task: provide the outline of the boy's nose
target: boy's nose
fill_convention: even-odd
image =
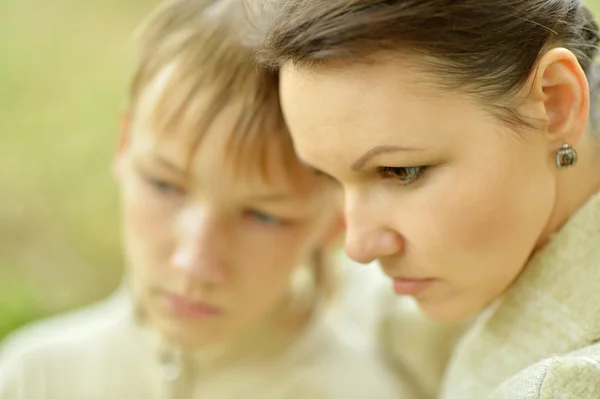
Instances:
[[[181,229],[176,247],[171,258],[171,266],[190,277],[210,284],[222,284],[226,279],[226,262],[222,248],[223,226],[217,219],[204,212],[196,212],[195,214],[187,213],[181,224]]]

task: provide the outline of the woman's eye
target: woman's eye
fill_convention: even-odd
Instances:
[[[254,219],[263,224],[272,225],[278,225],[285,224],[283,220],[275,216],[259,211],[254,210],[250,210],[246,212],[250,217]]]
[[[418,166],[416,167],[380,167],[378,171],[381,177],[385,179],[393,179],[400,180],[404,184],[408,185],[417,181],[425,171],[427,167],[423,166]]]

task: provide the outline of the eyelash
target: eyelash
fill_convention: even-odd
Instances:
[[[145,177],[147,183],[155,190],[160,193],[165,195],[178,194],[183,194],[184,190],[180,187],[176,185],[169,183],[165,180],[157,179],[149,177]]]
[[[282,226],[288,224],[287,221],[275,216],[271,215],[267,213],[255,210],[247,210],[246,215],[252,218],[258,222],[267,226]]]
[[[413,167],[379,167],[377,170],[379,175],[384,179],[394,179],[400,181],[403,185],[407,186],[411,185],[415,183],[421,178],[428,168],[428,166],[417,166]],[[399,176],[403,174],[405,176]]]

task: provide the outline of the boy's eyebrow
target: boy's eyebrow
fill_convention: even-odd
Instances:
[[[149,157],[150,161],[159,165],[165,168],[174,173],[182,175],[187,175],[187,171],[166,158],[163,157],[157,154],[154,154]]]

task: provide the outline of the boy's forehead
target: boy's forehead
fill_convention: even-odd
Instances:
[[[139,124],[143,125],[143,129],[159,135],[170,135],[187,136],[191,142],[197,141],[210,131],[217,131],[225,138],[236,136],[240,139],[254,134],[253,130],[263,130],[262,134],[269,136],[287,134],[277,99],[274,101],[258,99],[258,88],[253,85],[238,88],[224,87],[222,82],[216,83],[200,70],[191,73],[181,67],[181,62],[176,60],[164,67],[142,88],[136,104],[131,104]]]
[[[160,133],[167,128],[176,128],[180,131],[185,130],[186,124],[191,125],[201,119],[203,115],[207,114],[211,103],[219,95],[216,89],[208,84],[202,84],[185,79],[181,74],[180,61],[173,61],[158,71],[153,78],[146,82],[144,86],[140,88],[140,93],[137,98],[137,103],[132,105],[139,123],[156,133]],[[236,99],[232,97],[228,102],[234,104]],[[196,75],[202,75],[199,70]],[[202,82],[202,78],[195,79]]]
[[[139,92],[135,99],[136,104],[131,104],[131,107],[141,116],[146,118],[157,108],[159,100],[168,90],[178,66],[178,62],[174,61],[160,69],[151,79],[143,82],[142,87],[139,88]]]
[[[132,142],[138,154],[146,159],[174,166],[181,174],[185,174],[190,179],[200,179],[208,172],[237,182],[264,191],[280,190],[299,192],[310,191],[312,173],[298,160],[286,132],[266,131],[257,130],[248,134],[244,143],[235,146],[234,120],[238,107],[232,107],[225,110],[215,118],[209,128],[200,133],[195,128],[184,125],[168,131],[162,130],[150,118],[139,123],[133,133]]]
[[[283,159],[285,153],[273,142],[264,160],[251,155],[243,159],[243,162],[236,162],[236,157],[225,147],[214,143],[207,136],[197,147],[190,160],[188,156],[189,144],[176,136],[164,136],[160,138],[154,135],[141,135],[137,140],[134,151],[139,160],[148,165],[162,168],[182,177],[192,185],[200,187],[210,187],[221,193],[229,192],[239,197],[264,201],[278,201],[301,200],[308,198],[315,191],[317,180],[313,173],[298,162],[290,168],[285,167]],[[263,170],[261,163],[265,164],[266,174]]]
[[[305,167],[299,163],[283,120],[277,99],[260,105],[256,103],[257,92],[252,85],[239,90],[225,90],[202,79],[200,71],[194,72],[193,79],[181,70],[179,61],[173,61],[163,68],[142,89],[134,113],[134,133],[146,148],[158,156],[166,157],[188,173],[195,170],[196,174],[206,168],[219,168],[222,172],[226,169],[244,181],[278,187],[289,186],[295,190],[306,191]]]
[[[133,134],[146,142],[154,141],[165,147],[167,152],[185,153],[190,158],[199,148],[201,143],[203,147],[210,147],[213,152],[225,151],[227,144],[236,133],[236,124],[243,112],[243,105],[239,98],[232,97],[217,110],[212,106],[218,94],[215,89],[209,86],[199,88],[193,94],[172,82],[176,64],[173,64],[157,75],[143,91],[137,104],[133,105],[134,109]]]

